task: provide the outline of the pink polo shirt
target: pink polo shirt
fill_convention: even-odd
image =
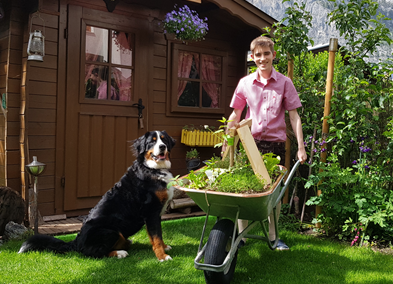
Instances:
[[[251,74],[242,78],[239,82],[231,101],[230,107],[243,110],[246,105],[248,105],[246,118],[252,118],[252,123],[251,132],[254,138],[258,140],[281,142],[286,141],[285,110],[292,110],[302,106],[296,90],[291,80],[287,77],[278,72],[273,68],[271,76],[267,81],[266,85],[261,82],[257,76],[257,71]]]

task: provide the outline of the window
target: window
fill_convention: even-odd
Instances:
[[[128,102],[133,100],[133,94],[132,90],[134,73],[134,62],[133,58],[134,54],[134,35],[126,32],[86,25],[85,42],[84,94],[85,100],[92,100],[119,101]]]
[[[225,91],[225,71],[226,57],[224,52],[220,52],[213,50],[202,49],[181,44],[173,44],[172,87],[172,111],[202,113],[223,113],[225,105],[223,89]]]

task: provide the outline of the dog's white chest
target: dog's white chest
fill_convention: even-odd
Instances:
[[[167,184],[173,179],[173,176],[169,171],[165,170],[161,170],[161,174],[159,177],[159,179],[163,181]],[[168,198],[162,210],[161,215],[164,213],[167,207],[168,203],[172,200],[174,193],[174,188],[173,186],[169,186],[171,187],[167,188],[167,192]]]

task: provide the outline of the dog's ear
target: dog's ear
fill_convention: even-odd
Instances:
[[[168,148],[169,152],[174,146],[176,142],[175,138],[174,140],[171,136],[170,137],[164,129],[163,131],[161,131],[169,142]]]
[[[137,156],[144,153],[145,151],[146,144],[146,140],[149,134],[149,132],[148,132],[144,135],[134,140],[133,141],[133,151],[135,156]]]

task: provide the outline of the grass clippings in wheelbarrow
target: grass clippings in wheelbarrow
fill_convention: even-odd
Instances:
[[[265,192],[271,188],[271,184],[266,184],[265,180],[255,174],[244,150],[242,148],[235,156],[235,162],[233,167],[229,167],[229,157],[222,161],[219,157],[214,157],[210,160],[205,162],[206,166],[196,172],[192,171],[186,176],[175,181],[176,184],[187,188],[218,191],[220,192],[235,193],[249,194]],[[270,177],[273,181],[283,172],[278,165],[280,161],[273,153],[263,154],[262,157]]]

